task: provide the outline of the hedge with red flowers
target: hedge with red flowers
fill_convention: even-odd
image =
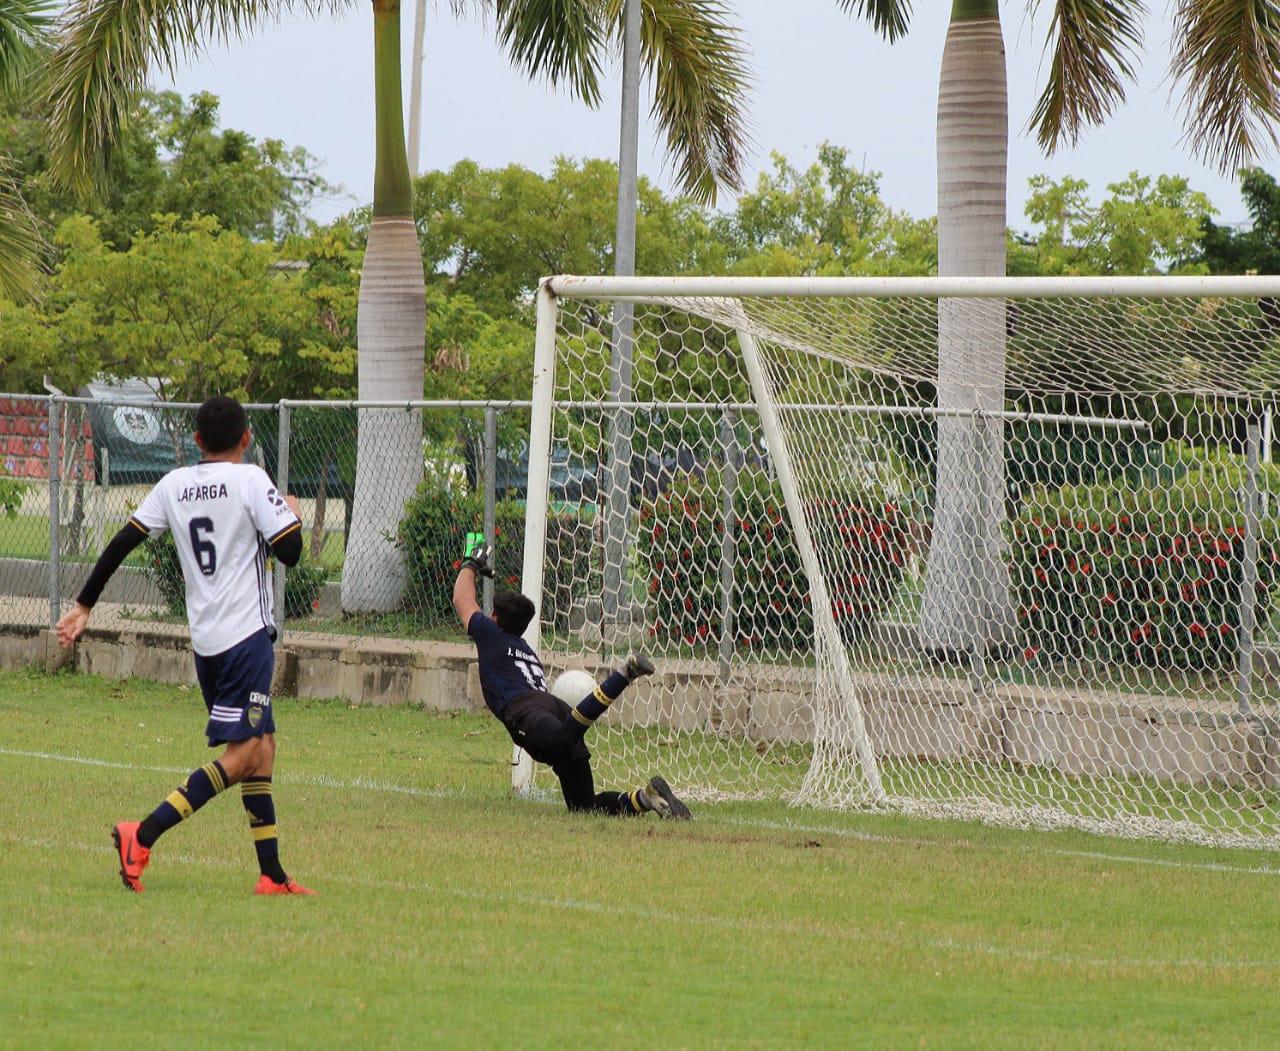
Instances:
[[[1244,514],[1238,496],[1244,484],[1238,467],[1221,462],[1207,462],[1165,485],[1068,487],[1041,494],[1026,505],[1013,527],[1012,559],[1025,659],[1078,659],[1144,667],[1185,670],[1220,670],[1232,664],[1239,646],[1242,579],[1244,570]],[[1280,553],[1273,519],[1259,531],[1256,624],[1265,625],[1272,610]]]
[[[641,509],[639,557],[648,574],[650,635],[691,647],[718,643],[722,630],[721,566],[724,531],[720,478],[714,473],[705,480],[687,475]],[[812,648],[813,626],[809,588],[779,487],[760,471],[744,470],[738,474],[734,504],[736,556],[734,561],[733,640],[737,648],[765,651],[794,651]],[[811,507],[810,528],[825,567],[833,613],[846,644],[860,639],[895,597],[903,576],[910,545],[907,516],[893,503],[862,494],[827,500]]]

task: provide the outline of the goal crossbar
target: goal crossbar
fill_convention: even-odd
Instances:
[[[560,276],[547,279],[543,284],[554,296],[569,299],[599,299],[617,302],[702,298],[770,297],[775,298],[885,298],[908,297],[957,298],[1124,298],[1247,297],[1280,296],[1280,275],[1247,275],[1235,276],[1046,277],[1004,278],[982,277],[894,277],[872,278],[821,277],[802,278],[774,277],[668,277]]]

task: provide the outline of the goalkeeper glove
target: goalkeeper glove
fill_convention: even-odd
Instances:
[[[494,550],[493,545],[485,541],[482,534],[470,534],[468,538],[468,547],[461,568],[471,568],[479,576],[493,578],[495,574],[492,565]]]

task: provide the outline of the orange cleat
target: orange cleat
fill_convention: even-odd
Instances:
[[[141,822],[122,822],[115,825],[112,831],[112,837],[118,852],[121,864],[119,872],[123,885],[133,892],[142,893],[144,889],[140,877],[149,861],[150,850],[139,843],[136,836]]]
[[[315,891],[305,887],[290,879],[282,884],[274,882],[268,875],[262,874],[253,892],[257,895],[316,895]]]

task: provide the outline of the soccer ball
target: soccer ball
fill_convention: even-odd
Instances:
[[[551,688],[551,694],[571,705],[576,705],[594,692],[598,683],[588,671],[577,669],[571,669],[563,672],[557,677]]]

